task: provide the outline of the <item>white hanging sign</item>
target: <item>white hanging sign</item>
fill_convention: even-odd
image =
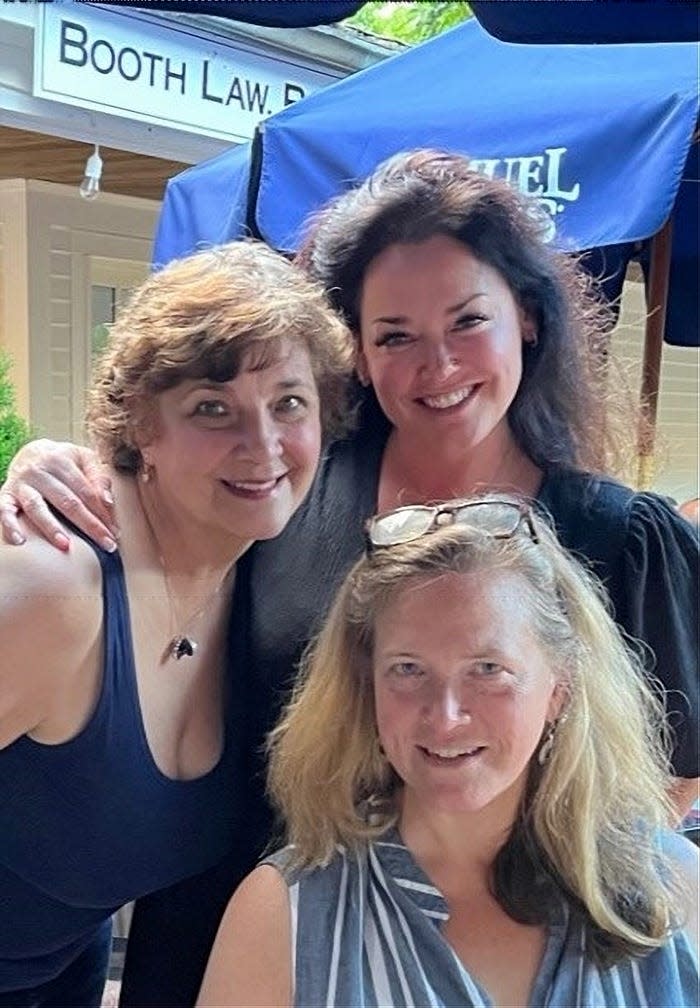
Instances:
[[[250,140],[259,121],[342,76],[341,71],[302,64],[297,56],[273,56],[255,50],[249,45],[202,33],[186,24],[170,24],[132,9],[111,10],[68,2],[53,2],[41,6],[35,46],[34,95],[84,108],[233,141]]]

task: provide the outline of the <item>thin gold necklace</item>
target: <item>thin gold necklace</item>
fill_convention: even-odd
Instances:
[[[198,649],[199,643],[189,631],[212,605],[235,570],[235,560],[224,574],[216,587],[207,596],[204,601],[186,620],[178,621],[175,603],[166,562],[160,548],[158,540],[145,503],[141,497],[141,505],[159,563],[168,599],[170,622],[175,628],[174,634],[168,641],[160,659],[161,665],[171,658],[178,661],[186,657],[193,657]]]

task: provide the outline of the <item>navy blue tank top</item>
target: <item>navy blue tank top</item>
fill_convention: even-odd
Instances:
[[[107,554],[91,543],[102,568],[104,664],[102,688],[93,715],[77,736],[63,744],[45,745],[23,736],[0,752],[0,992],[32,986],[53,978],[86,946],[104,921],[120,906],[137,897],[169,885],[216,863],[233,847],[237,828],[234,783],[240,770],[240,756],[232,726],[233,695],[227,696],[224,745],[221,758],[212,770],[195,780],[179,781],[167,777],[157,768],[148,746],[138,698],[128,604],[123,567],[119,554]],[[179,674],[176,666],[163,669],[163,677]],[[226,669],[226,683],[234,682],[233,670]]]

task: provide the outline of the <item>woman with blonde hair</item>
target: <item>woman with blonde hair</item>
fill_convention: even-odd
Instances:
[[[344,581],[327,621],[306,657],[293,700],[271,739],[270,793],[286,824],[289,846],[270,857],[243,882],[223,919],[198,1004],[203,1006],[448,1005],[578,1008],[697,1004],[698,968],[690,937],[697,943],[697,850],[668,830],[667,758],[661,743],[663,710],[606,609],[598,583],[560,547],[547,524],[516,499],[471,499],[430,506],[405,506],[368,521],[368,551]]]
[[[318,464],[323,418],[328,436],[337,433],[350,361],[346,331],[318,288],[263,245],[236,244],[178,261],[144,283],[118,318],[96,372],[87,417],[89,431],[111,476],[115,511],[122,529],[119,552],[101,550],[66,522],[61,527],[71,549],[61,554],[33,535],[24,551],[0,548],[0,1006],[98,1008],[108,963],[112,913],[125,903],[213,866],[231,850],[242,827],[231,794],[242,783],[236,686],[226,641],[237,563],[253,541],[279,534],[307,492]]]

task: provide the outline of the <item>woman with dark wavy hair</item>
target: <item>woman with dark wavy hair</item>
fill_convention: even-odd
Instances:
[[[125,1004],[187,1004],[228,894],[269,838],[272,818],[263,798],[265,765],[260,743],[274,724],[304,646],[323,619],[335,590],[363,550],[362,521],[379,510],[488,490],[515,493],[550,511],[563,545],[586,558],[608,589],[619,626],[646,645],[646,669],[661,685],[672,727],[674,788],[679,814],[692,803],[698,776],[698,646],[695,616],[698,606],[698,553],[693,530],[661,496],[633,491],[617,480],[633,450],[634,421],[619,405],[620,384],[606,347],[609,320],[574,262],[546,244],[540,210],[503,181],[484,177],[461,155],[424,150],[399,154],[377,168],[367,180],[336,198],[311,221],[297,262],[324,286],[353,333],[359,401],[355,431],[328,447],[307,500],[280,538],[254,547],[239,568],[239,587],[249,600],[245,633],[233,641],[245,678],[249,800],[244,809],[249,832],[215,876],[143,902],[136,914],[124,985]],[[26,447],[13,465],[0,504],[5,535],[23,537],[16,513],[24,509],[50,538],[61,531],[41,500],[42,493],[94,536],[110,535],[108,508],[98,502],[104,485],[86,448]],[[169,958],[158,957],[148,939],[157,929]],[[191,974],[185,979],[179,947],[190,949]],[[99,517],[87,516],[84,500]]]

